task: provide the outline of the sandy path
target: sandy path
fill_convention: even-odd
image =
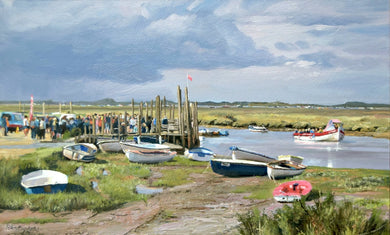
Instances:
[[[266,177],[225,178],[209,172],[207,173],[191,175],[192,183],[164,190],[164,192],[151,198],[146,202],[139,202],[129,203],[118,209],[97,214],[84,210],[56,214],[33,212],[26,210],[13,211],[7,210],[0,213],[0,234],[22,233],[43,234],[236,234],[237,221],[236,214],[247,211],[254,206],[274,209],[282,206],[270,200],[255,200],[245,199],[246,194],[240,194],[230,193],[236,186],[243,185],[259,184]],[[28,217],[41,218],[63,218],[66,222],[39,224],[7,224],[12,219]]]

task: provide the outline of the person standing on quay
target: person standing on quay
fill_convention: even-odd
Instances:
[[[26,137],[28,135],[29,129],[29,123],[27,115],[25,115],[23,121],[23,127],[24,125],[23,131]]]

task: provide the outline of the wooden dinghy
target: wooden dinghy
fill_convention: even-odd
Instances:
[[[190,160],[199,161],[209,161],[214,158],[215,153],[211,150],[203,147],[199,147],[197,148],[193,148],[185,151],[185,156],[189,158]]]
[[[172,160],[176,155],[176,152],[172,151],[162,151],[158,150],[152,151],[147,151],[137,150],[125,149],[124,151],[127,158],[132,162],[138,163],[155,164],[163,162]]]
[[[296,164],[291,161],[283,160],[279,161],[272,162],[267,164],[267,174],[270,179],[282,179],[299,175],[303,173],[303,172],[306,168],[306,166]]]
[[[93,144],[84,143],[80,143],[78,144],[74,144],[63,147],[63,156],[71,160],[86,162],[91,162],[95,160],[95,155],[97,151],[97,147]]]
[[[66,187],[68,183],[68,176],[62,173],[57,171],[47,170],[37,170],[39,171],[34,171],[22,176],[21,185],[25,190],[27,194],[34,194],[53,193],[62,192]]]
[[[279,202],[292,202],[298,200],[300,200],[302,195],[303,196],[309,194],[312,189],[310,182],[303,180],[295,180],[297,181],[292,181],[286,182],[280,185],[274,189],[273,194],[274,199]]]
[[[276,159],[265,155],[260,153],[255,152],[251,150],[249,150],[239,147],[235,146],[231,146],[230,149],[230,150],[234,151],[232,153],[232,157],[238,160],[245,160],[263,162],[267,163],[270,162],[275,161]]]
[[[267,167],[266,163],[262,162],[254,161],[243,160],[229,159],[222,159],[216,158],[210,160],[210,162],[213,172],[222,175],[230,177],[256,176],[265,176],[267,173]]]

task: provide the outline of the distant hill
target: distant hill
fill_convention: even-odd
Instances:
[[[214,101],[206,101],[204,102],[198,102],[198,105],[205,106],[229,106],[233,107],[252,106],[261,106],[284,107],[306,106],[323,107],[333,107],[352,108],[356,108],[360,107],[367,108],[371,107],[376,108],[390,108],[390,104],[366,103],[365,102],[353,101],[347,102],[343,104],[329,105],[307,104],[291,104],[283,102],[278,101],[272,102],[259,102],[237,101],[232,102],[222,101],[218,102]],[[100,100],[94,101],[72,101],[72,105],[109,105],[113,106],[120,105],[127,105],[131,104],[131,101],[124,101],[118,102],[111,98],[105,98]],[[35,103],[44,103],[47,105],[52,105],[59,104],[59,101],[47,100],[34,100]],[[0,101],[0,104],[19,104],[19,101]],[[177,103],[175,102],[167,100],[167,105]],[[20,104],[29,104],[31,101],[24,101]],[[135,101],[135,105],[139,103],[138,101]],[[148,103],[151,101],[143,101]],[[160,102],[163,102],[162,98]]]

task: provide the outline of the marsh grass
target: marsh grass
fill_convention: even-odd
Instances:
[[[17,209],[28,208],[32,210],[38,210],[42,212],[52,212],[69,211],[79,209],[88,209],[96,211],[110,210],[131,201],[146,200],[148,196],[135,194],[135,186],[151,175],[150,168],[139,164],[130,163],[124,156],[111,156],[97,154],[97,161],[90,163],[84,163],[68,160],[62,156],[61,148],[51,149],[46,149],[42,148],[33,153],[24,155],[18,159],[6,160],[0,158],[0,178],[1,182],[0,191],[0,209]],[[64,192],[55,194],[47,194],[27,195],[20,185],[21,178],[24,174],[41,169],[48,169],[58,171],[68,175],[68,186]],[[95,191],[91,186],[91,180],[98,182],[99,191]],[[82,165],[82,175],[75,174],[75,170]],[[107,177],[102,174],[103,169],[107,169],[110,173]]]
[[[218,125],[247,128],[250,125],[263,125],[269,128],[282,129],[286,128],[290,129],[323,128],[330,119],[339,118],[344,124],[345,131],[362,132],[370,132],[387,133],[387,138],[390,131],[390,125],[389,127],[390,118],[388,110],[368,110],[328,109],[312,109],[290,108],[233,108],[215,109],[199,108],[198,118],[202,125]]]
[[[273,191],[276,186],[275,182],[274,182],[270,180],[265,180],[261,183],[263,184],[253,185],[244,185],[238,186],[231,192],[236,193],[249,193],[251,194],[245,198],[252,199],[257,199],[262,200],[272,198],[272,193]]]
[[[257,209],[253,209],[245,214],[238,214],[237,216],[240,223],[239,228],[240,234],[303,234],[387,234],[390,232],[389,220],[382,218],[381,211],[377,210],[369,211],[362,207],[358,207],[351,201],[346,200],[337,202],[332,194],[328,194],[324,200],[316,199],[314,205],[310,205],[305,202],[305,197],[291,205],[285,205],[282,209],[278,209],[273,215],[269,215],[262,213]]]
[[[54,218],[33,218],[27,217],[29,218],[24,218],[16,219],[8,221],[6,222],[9,224],[30,224],[34,223],[35,224],[39,224],[54,223],[67,222],[67,220],[66,219]]]

